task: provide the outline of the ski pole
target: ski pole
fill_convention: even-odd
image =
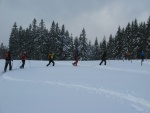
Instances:
[[[14,68],[16,69],[19,65],[21,62]]]
[[[12,70],[13,64],[13,60],[12,63],[11,68]]]

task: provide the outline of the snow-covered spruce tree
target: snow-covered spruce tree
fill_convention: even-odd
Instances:
[[[140,54],[142,50],[143,51],[145,52],[145,56],[147,57],[146,54],[147,52],[146,51],[148,43],[147,39],[148,41],[148,37],[146,35],[146,24],[144,23],[140,23],[139,28],[139,34],[140,40],[139,41],[139,45],[138,58],[140,58]]]
[[[114,59],[115,53],[114,55],[115,51],[114,53],[115,48],[114,41],[115,43],[113,36],[112,38],[112,33],[109,37],[109,39],[107,43],[107,58],[110,59]]]
[[[91,44],[91,42],[90,40],[87,48],[87,52],[88,60],[94,60],[94,48],[95,50],[94,45]]]
[[[147,44],[149,45],[146,46],[147,58],[150,58],[150,16],[149,16],[146,26],[146,30]]]
[[[21,25],[19,28],[19,35],[18,33],[19,41],[19,48],[20,46],[18,56],[20,53],[21,52],[26,52],[26,44],[27,46],[26,33],[25,31],[22,27]]]
[[[61,44],[59,49],[60,51],[60,59],[63,60],[65,59],[64,47],[65,33],[65,26],[63,24],[62,27],[60,35],[60,40]]]
[[[120,55],[121,59],[123,59],[123,56],[126,50],[127,50],[126,39],[125,33],[125,29],[123,28],[121,31],[122,43],[122,49]]]
[[[104,36],[103,40],[104,41],[100,42],[100,47],[99,45],[100,49],[99,47],[99,54],[101,55],[99,55],[101,59],[103,53],[106,51],[107,52],[106,37]]]
[[[124,39],[125,37],[124,41],[125,39],[125,46],[124,51],[125,49],[124,53],[130,51],[130,43],[132,39],[131,37],[132,37],[131,24],[129,22],[125,29],[125,34]]]
[[[74,59],[73,53],[74,47],[74,43],[72,34],[71,34],[70,38],[69,41],[70,39],[69,50],[69,58],[67,59],[72,60]]]
[[[15,22],[12,29],[9,40],[9,49],[11,52],[13,56],[13,59],[18,59],[19,51],[20,47],[19,46],[20,44],[19,43],[18,30],[17,23]]]
[[[115,51],[115,55],[117,59],[120,59],[122,55],[123,45],[122,47],[123,43],[123,39],[121,29],[119,25],[119,27],[115,37],[115,45],[116,43]]]
[[[55,54],[55,59],[60,60],[61,59],[60,55],[61,56],[60,52],[61,54],[61,48],[60,50],[61,46],[61,31],[59,27],[58,23],[56,23],[56,39],[57,37],[56,46],[56,51],[54,52]]]
[[[107,50],[106,39],[105,35],[102,41],[102,46],[101,44],[102,48],[102,52],[108,51]]]
[[[74,49],[77,50],[78,50],[79,46],[79,39],[80,38],[76,37],[74,39]]]
[[[138,54],[137,54],[139,50],[139,42],[140,38],[139,35],[140,35],[139,31],[139,27],[136,19],[132,22],[131,27],[132,33],[131,37],[131,41],[129,45],[130,45],[129,51],[131,54],[131,58],[135,58],[133,57],[138,56]]]
[[[99,50],[99,46],[97,37],[96,37],[94,45],[93,56],[93,60],[99,60],[100,59],[100,55],[99,52],[100,54]]]
[[[78,49],[79,53],[79,58],[81,58],[83,60],[88,60],[87,51],[87,44],[88,46],[87,42],[86,33],[84,27],[80,35],[79,40],[79,51]]]
[[[31,32],[31,36],[30,41],[31,41],[30,45],[31,43],[30,48],[31,50],[30,55],[31,59],[35,59],[33,60],[38,59],[36,55],[37,51],[36,53],[36,43],[35,43],[37,40],[38,35],[38,31],[37,20],[34,18],[32,22]]]
[[[50,44],[49,52],[56,52],[57,48],[56,43],[57,45],[57,39],[56,26],[54,21],[53,20],[50,30],[50,35],[49,39],[50,37],[49,46]]]
[[[31,23],[27,29],[26,27],[26,29],[25,33],[26,31],[25,35],[26,39],[25,50],[28,57],[28,59],[32,59],[33,45],[31,45],[35,42],[33,42],[32,33],[32,28]]]
[[[65,35],[66,37],[64,43],[65,59],[66,60],[72,60],[73,58],[73,54],[72,56],[74,48],[73,42],[73,38],[72,35],[70,36],[68,31],[67,30]]]
[[[41,20],[40,24],[39,22],[38,32],[38,36],[35,41],[36,47],[35,45],[36,51],[36,53],[35,53],[37,57],[37,59],[41,60],[46,59],[47,55],[44,51],[45,50],[44,46],[46,37],[46,33],[47,31],[43,20]]]

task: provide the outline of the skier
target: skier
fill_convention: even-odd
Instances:
[[[5,54],[5,61],[6,59],[5,63],[4,72],[6,72],[8,64],[9,64],[9,70],[13,70],[12,69],[11,61],[14,61],[10,58],[12,58],[11,55],[10,51],[7,51]]]
[[[27,58],[26,52],[22,52],[21,54],[20,52],[20,58],[22,61],[22,65],[20,67],[21,69],[24,68],[26,58]]]
[[[144,56],[145,54],[143,50],[141,53],[141,55],[142,63],[144,60]]]
[[[105,51],[102,56],[102,60],[99,65],[101,65],[103,62],[104,60],[104,65],[106,65],[106,55],[107,57],[106,51]]]
[[[77,49],[74,53],[74,57],[75,61],[73,64],[72,62],[73,66],[77,66],[78,60],[78,51]]]
[[[48,67],[51,63],[52,61],[54,67],[55,64],[54,59],[54,53],[49,53],[48,55],[49,63],[47,65]]]

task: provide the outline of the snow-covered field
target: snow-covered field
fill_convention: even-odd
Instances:
[[[150,113],[150,60],[144,61],[143,65],[140,64],[140,60],[127,61],[119,61],[117,60],[107,61],[107,65],[99,65],[99,61],[79,61],[77,68],[71,65],[73,61],[55,61],[55,66],[46,67],[47,61],[31,61],[27,60],[26,64],[24,69],[19,69],[20,61],[13,61],[13,70],[11,71],[7,70],[6,74],[2,72],[4,68],[5,60],[0,60],[0,113]]]

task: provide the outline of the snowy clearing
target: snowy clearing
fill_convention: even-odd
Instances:
[[[6,74],[2,72],[4,68],[5,60],[0,60],[0,113],[150,113],[150,60],[144,61],[142,67],[140,60],[127,61],[123,61],[113,60],[107,61],[107,65],[99,65],[99,61],[79,61],[78,66],[72,66],[72,61],[55,61],[55,66],[46,67],[47,61],[31,61],[27,60],[24,69],[19,69],[20,64],[21,65],[20,61],[13,61],[13,70],[11,71],[7,70]]]

